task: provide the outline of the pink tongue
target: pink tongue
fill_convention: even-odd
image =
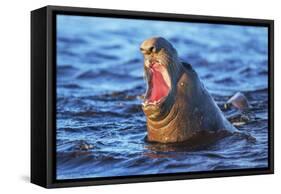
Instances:
[[[156,101],[167,95],[169,91],[169,87],[168,86],[164,80],[162,74],[158,71],[154,69],[153,68],[152,79],[152,89],[151,94],[149,100],[150,101]]]

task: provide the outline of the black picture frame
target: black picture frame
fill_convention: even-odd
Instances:
[[[224,17],[175,14],[117,10],[85,8],[54,6],[47,6],[31,12],[31,182],[38,185],[48,188],[80,186],[108,184],[132,183],[137,182],[160,181],[203,178],[266,174],[274,174],[274,76],[274,20],[253,19]],[[269,89],[269,102],[268,145],[268,168],[247,169],[233,170],[224,170],[216,171],[167,174],[153,175],[145,175],[99,178],[76,179],[68,180],[56,180],[55,172],[56,162],[56,85],[56,22],[55,18],[56,14],[96,16],[123,18],[175,21],[184,21],[201,23],[231,24],[236,25],[259,26],[268,27],[268,43],[269,73],[268,77]]]

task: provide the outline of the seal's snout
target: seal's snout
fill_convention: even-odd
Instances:
[[[153,53],[156,53],[158,51],[157,44],[156,46],[155,41],[153,41],[150,39],[145,41],[141,44],[140,48],[141,52],[145,55],[149,55]]]
[[[144,54],[144,57],[148,57],[151,56],[156,57],[160,57],[160,55],[165,55],[169,57],[172,56],[176,56],[177,54],[176,50],[174,48],[169,41],[161,37],[153,37],[149,39],[148,39],[143,42],[142,43],[140,47],[141,52]]]
[[[140,47],[141,52],[144,54],[148,54],[148,55],[152,53],[155,53],[156,51],[156,47],[154,46],[150,46],[148,47]]]
[[[160,46],[159,42],[163,41],[161,37],[155,37],[148,39],[143,42],[140,47],[141,52],[145,55],[149,55],[155,53],[156,53],[161,49]]]

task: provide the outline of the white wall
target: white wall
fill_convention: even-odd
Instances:
[[[280,39],[281,29],[280,25],[281,19],[280,5],[278,5],[278,0],[272,1],[257,1],[235,0],[231,1],[221,0],[198,0],[194,1],[182,0],[144,0],[140,1],[104,0],[98,2],[93,0],[62,0],[58,1],[52,0],[47,1],[39,0],[24,0],[20,1],[10,0],[2,0],[0,8],[0,49],[0,119],[1,123],[0,128],[1,136],[0,145],[0,192],[22,192],[37,193],[41,192],[72,193],[76,192],[83,193],[167,193],[185,192],[186,193],[261,193],[272,193],[279,188],[281,179],[280,170],[280,127],[280,104],[279,100],[281,95],[278,89],[281,78],[278,76],[281,72],[280,65]],[[275,175],[250,176],[246,177],[218,178],[198,180],[173,181],[167,182],[147,183],[75,188],[66,189],[46,190],[29,183],[29,167],[30,118],[30,17],[30,11],[49,4],[50,5],[61,5],[117,9],[151,11],[179,13],[209,15],[241,17],[275,19],[275,75],[277,75],[275,80],[275,116],[276,120],[275,131],[275,147],[277,151],[275,153]]]

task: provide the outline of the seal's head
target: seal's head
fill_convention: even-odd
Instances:
[[[154,37],[144,41],[141,45],[140,49],[144,56],[144,67],[145,77],[147,81],[147,90],[145,95],[144,102],[142,107],[146,116],[150,119],[154,120],[163,118],[167,114],[169,110],[170,105],[172,105],[173,97],[175,95],[172,95],[176,83],[180,73],[180,69],[181,65],[178,56],[177,52],[173,46],[165,39],[161,37]]]

